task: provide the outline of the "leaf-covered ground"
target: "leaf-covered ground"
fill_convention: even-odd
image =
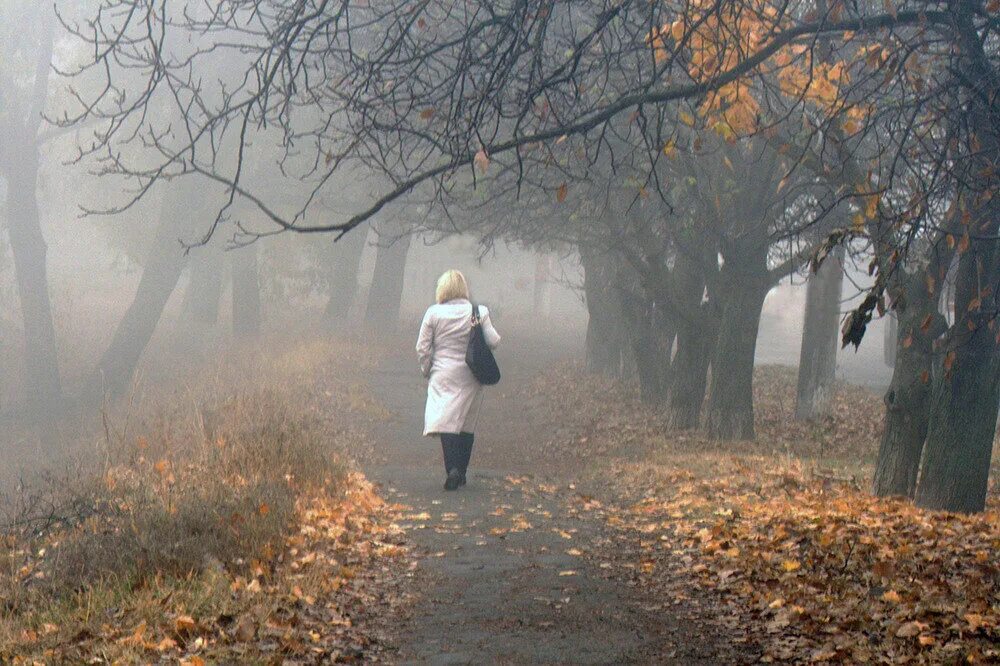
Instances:
[[[19,635],[0,652],[5,663],[174,663],[194,665],[209,663],[358,663],[378,660],[382,646],[366,622],[407,602],[399,586],[408,569],[406,547],[399,543],[398,531],[391,528],[393,513],[360,474],[350,474],[342,495],[305,498],[296,509],[297,530],[287,537],[284,548],[270,559],[254,560],[247,575],[234,575],[221,568],[207,570],[184,580],[156,579],[140,590],[104,592],[115,597],[117,605],[103,603],[106,599],[94,599],[101,612],[94,617],[88,604],[39,615],[24,624]]]
[[[370,453],[370,424],[386,416],[358,378],[367,366],[367,348],[342,342],[277,345],[266,355],[234,354],[221,360],[220,366],[180,377],[179,383],[135,400],[126,430],[110,415],[98,465],[76,467],[57,488],[41,484],[8,499],[0,564],[0,663],[51,663],[366,663],[383,660],[386,646],[380,626],[407,605],[413,558],[395,522],[399,508],[387,505],[351,460]]]
[[[792,420],[794,371],[776,366],[757,369],[757,442],[721,445],[695,433],[670,432],[659,413],[640,404],[632,391],[571,364],[531,363],[531,375],[490,394],[469,488],[457,494],[440,495],[435,447],[418,442],[421,391],[393,375],[375,372],[396,403],[377,400],[361,376],[378,367],[369,347],[320,344],[293,347],[266,357],[258,370],[280,382],[212,380],[207,404],[185,398],[136,423],[125,448],[94,477],[99,493],[68,496],[98,502],[69,521],[9,531],[3,553],[0,658],[4,663],[370,663],[437,654],[446,647],[466,656],[553,655],[558,662],[590,640],[590,654],[626,654],[643,663],[1000,663],[999,501],[994,484],[987,513],[971,517],[918,511],[906,502],[875,500],[864,492],[879,433],[882,401],[868,390],[841,386],[830,417],[805,425]],[[403,485],[385,487],[411,507],[388,505],[348,459],[363,458]],[[116,544],[119,558],[67,569],[65,552],[87,553],[90,542]],[[291,474],[247,452],[299,444]],[[157,553],[129,532],[141,522],[171,546]],[[206,501],[214,502],[213,540],[198,539]],[[74,590],[55,586],[65,571],[87,574]],[[128,575],[107,575],[109,563],[129,566]],[[389,446],[397,467],[384,465]],[[192,420],[189,405],[203,405]]]
[[[559,415],[562,427],[549,445],[561,454],[588,460],[592,487],[602,488],[601,499],[577,495],[570,500],[573,511],[590,514],[607,525],[607,536],[592,557],[610,576],[649,591],[667,607],[715,603],[715,627],[734,642],[755,646],[751,652],[764,662],[907,663],[1000,663],[1000,504],[994,479],[988,512],[974,517],[921,511],[904,501],[877,500],[866,493],[868,466],[877,446],[882,401],[866,389],[840,387],[832,415],[816,424],[793,422],[794,371],[782,368],[759,368],[756,379],[758,442],[731,445],[711,442],[695,433],[670,433],[654,410],[640,406],[630,391],[609,380],[589,376],[569,364],[539,377],[531,389],[531,409]]]

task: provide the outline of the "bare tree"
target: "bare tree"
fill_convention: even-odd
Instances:
[[[30,412],[39,417],[62,404],[62,393],[48,281],[47,248],[41,226],[38,201],[39,153],[43,141],[42,124],[48,98],[55,25],[55,18],[48,6],[25,2],[11,2],[4,5],[0,38],[0,58],[6,64],[0,78],[0,172],[6,183],[8,228],[13,254],[24,330],[25,402]],[[31,72],[26,81],[17,76],[19,71]],[[24,25],[38,26],[37,30],[22,30]]]

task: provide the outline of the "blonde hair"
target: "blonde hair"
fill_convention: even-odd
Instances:
[[[469,299],[469,291],[467,282],[464,276],[460,271],[452,269],[447,271],[441,275],[437,282],[435,295],[437,304],[443,303],[455,299],[462,298]]]

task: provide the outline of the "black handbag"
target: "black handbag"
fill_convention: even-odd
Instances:
[[[495,385],[500,381],[501,375],[494,354],[486,342],[478,307],[473,302],[472,306],[471,327],[470,335],[466,353],[466,362],[478,382],[483,385]]]

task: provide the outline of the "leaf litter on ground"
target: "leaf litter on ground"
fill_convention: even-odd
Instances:
[[[610,379],[586,374],[579,365],[569,364],[540,374],[529,388],[533,409],[559,416],[558,436],[545,444],[557,455],[574,455],[590,461],[588,485],[600,489],[600,499],[577,492],[570,493],[570,512],[602,522],[607,532],[586,553],[608,574],[640,589],[652,590],[660,608],[686,607],[726,632],[734,643],[754,644],[749,661],[811,663],[1000,663],[1000,504],[994,479],[986,513],[972,516],[922,511],[907,501],[877,499],[864,491],[881,430],[883,407],[879,396],[864,388],[838,385],[829,415],[807,423],[793,420],[795,369],[771,366],[755,370],[756,442],[715,443],[697,432],[671,432],[662,413],[639,403],[634,390]]]

